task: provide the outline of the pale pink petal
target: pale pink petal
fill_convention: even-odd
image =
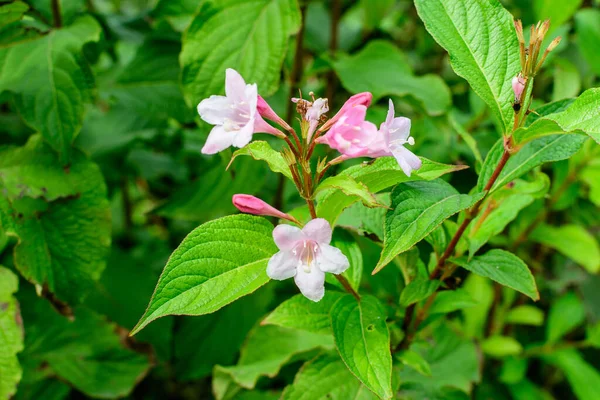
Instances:
[[[279,280],[284,280],[295,276],[297,269],[298,261],[294,255],[290,252],[286,251],[280,251],[274,255],[269,259],[266,272],[268,276],[272,279]]]
[[[245,101],[249,109],[250,118],[253,118],[257,112],[257,100],[258,102],[257,85],[255,84],[248,84],[245,88],[244,93],[245,97]]]
[[[301,229],[290,225],[282,224],[276,227],[273,231],[273,236],[275,243],[280,250],[284,251],[288,251],[294,248],[298,241],[302,240],[304,236]]]
[[[227,97],[236,102],[245,101],[245,96],[246,84],[242,76],[234,69],[228,68],[226,70],[225,91]]]
[[[392,152],[399,164],[404,173],[409,177],[411,176],[411,172],[420,168],[422,164],[421,160],[409,150],[405,148],[400,146],[393,149]]]
[[[248,144],[252,140],[252,136],[254,131],[254,122],[255,121],[251,120],[239,130],[235,132],[235,134],[232,145],[238,148],[242,148]]]
[[[389,101],[389,109],[386,117],[385,124],[389,126],[392,122],[394,118],[395,114],[395,111],[393,102],[390,98]]]
[[[203,120],[208,123],[214,125],[223,125],[226,119],[230,119],[232,116],[232,111],[230,106],[231,102],[228,98],[224,96],[213,95],[208,98],[203,100],[198,104],[197,109],[198,113]]]
[[[332,234],[332,230],[330,225],[328,221],[322,218],[316,218],[307,223],[302,230],[302,231],[307,238],[316,242],[320,244],[318,245],[324,244],[328,245],[331,241]]]
[[[320,269],[314,266],[308,270],[311,272],[307,272],[302,266],[297,268],[297,272],[294,278],[296,284],[304,296],[313,301],[316,302],[320,301],[324,295],[324,290],[325,274]]]
[[[404,117],[398,117],[394,118],[392,122],[388,127],[390,134],[390,141],[406,141],[410,135],[411,123],[411,119]]]
[[[210,133],[204,146],[201,151],[204,154],[214,154],[219,152],[231,146],[236,136],[236,132],[229,132],[225,130],[222,126],[218,125],[213,128]]]
[[[328,272],[336,274],[339,274],[345,271],[349,266],[349,261],[342,251],[335,247],[328,245],[320,245],[319,250],[318,260],[317,261],[319,269],[324,272]]]

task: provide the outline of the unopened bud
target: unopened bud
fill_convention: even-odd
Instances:
[[[519,102],[520,104],[522,94],[525,86],[525,80],[524,80],[520,75],[516,76],[512,79],[512,86],[515,97],[515,102]]]
[[[257,110],[262,117],[266,119],[270,120],[276,123],[288,131],[292,129],[289,124],[280,117],[275,112],[265,100],[262,96],[258,95],[257,100]]]
[[[559,36],[552,40],[552,41],[549,45],[546,51],[548,52],[552,51],[558,46],[561,41],[562,38]]]
[[[245,194],[235,194],[232,199],[233,205],[239,210],[244,213],[255,215],[270,216],[288,220],[293,222],[298,223],[296,219],[288,214],[282,212],[271,206],[262,200],[254,196]]]
[[[360,105],[367,107],[370,106],[373,95],[369,92],[363,92],[352,96],[347,100],[339,111],[330,119],[322,126],[319,129],[320,132],[324,132],[331,128],[332,125],[340,118],[354,107]]]

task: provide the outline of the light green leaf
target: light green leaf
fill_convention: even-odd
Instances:
[[[416,0],[415,4],[419,15],[425,24],[426,28],[438,43],[448,51],[451,63],[456,73],[467,80],[475,92],[488,104],[499,123],[502,132],[506,134],[510,130],[514,112],[512,108],[514,97],[511,85],[512,78],[517,75],[520,68],[518,41],[514,30],[513,17],[497,0],[475,0],[463,1],[433,0]]]
[[[463,257],[451,260],[458,265],[478,275],[489,278],[503,285],[518,291],[528,296],[534,300],[539,300],[539,295],[534,278],[526,264],[519,258],[515,255],[507,251],[498,249],[492,249],[483,255],[474,257],[470,261]]]
[[[140,380],[144,378],[150,367],[150,361],[148,355],[137,353],[125,346],[118,332],[119,328],[116,324],[108,322],[105,317],[84,308],[75,308],[73,321],[58,314],[46,300],[37,297],[32,289],[24,293],[19,292],[19,300],[28,306],[22,309],[24,323],[27,328],[25,344],[22,360],[24,368],[35,370],[47,369],[49,374],[58,377],[89,397],[110,399],[128,396]]]
[[[416,371],[425,376],[431,376],[431,368],[428,362],[423,358],[421,354],[411,350],[405,350],[395,355],[404,365],[412,368]]]
[[[420,169],[412,173],[411,177],[407,177],[399,166],[396,160],[392,157],[381,157],[372,162],[353,166],[342,171],[338,176],[346,175],[352,177],[355,181],[363,183],[368,187],[370,192],[376,193],[402,182],[406,182],[424,180],[430,180],[435,179],[445,174],[461,170],[467,168],[464,166],[440,164],[426,159],[421,158],[422,164]],[[348,196],[338,189],[324,191],[317,196],[317,214],[321,217],[326,219],[333,225],[336,223],[337,219],[343,210],[359,200]]]
[[[350,295],[345,295],[336,303],[331,311],[332,328],[336,346],[342,359],[350,371],[368,388],[382,399],[391,399],[393,395],[391,384],[392,376],[392,362],[390,350],[390,339],[387,325],[385,311],[377,299],[371,296],[362,296],[360,302]]]
[[[594,88],[586,91],[573,102],[566,110],[540,118],[527,127],[520,128],[514,132],[514,137],[516,144],[521,145],[535,139],[546,136],[561,134],[586,134],[593,138],[596,142],[600,143],[600,88]]]
[[[452,290],[440,291],[436,296],[429,310],[429,314],[448,313],[458,310],[477,306],[478,302],[466,291],[462,289]]]
[[[10,398],[16,391],[17,385],[21,379],[22,373],[17,354],[23,350],[23,326],[19,306],[13,295],[18,289],[18,277],[6,268],[0,265],[0,336],[2,344],[0,347],[0,398],[6,399]]]
[[[556,351],[552,354],[544,357],[545,361],[561,369],[566,376],[573,391],[579,400],[595,400],[600,398],[600,374],[594,366],[587,363],[580,353],[572,349]]]
[[[3,28],[12,23],[20,20],[29,8],[27,4],[20,1],[16,1],[0,6],[0,29]]]
[[[325,296],[318,302],[313,302],[302,295],[298,294],[283,302],[262,321],[260,325],[277,325],[283,327],[305,330],[316,333],[326,334],[331,332],[330,311],[333,306],[344,294],[330,290],[325,290]]]
[[[484,336],[484,332],[492,303],[494,299],[494,290],[490,280],[475,274],[469,274],[466,279],[463,288],[477,303],[477,305],[469,308],[463,309],[462,312],[464,320],[464,330],[467,336],[481,338]]]
[[[386,213],[391,201],[390,198],[389,193],[381,193],[376,196],[379,203],[384,205],[387,207],[371,208],[367,207],[360,203],[355,203],[343,211],[337,222],[338,225],[357,231],[361,235],[365,233],[370,234],[374,234],[381,242],[383,239],[383,228],[385,216]]]
[[[378,398],[367,389],[350,373],[337,353],[333,352],[330,352],[319,355],[314,359],[304,364],[300,370],[296,375],[292,384],[286,387],[281,397],[281,400],[345,400],[349,399],[360,400],[374,400]]]
[[[533,7],[536,19],[542,21],[548,19],[552,22],[551,28],[556,28],[569,20],[579,8],[583,0],[573,0],[569,1],[555,0],[533,0]]]
[[[246,215],[235,215],[211,221],[201,225],[189,234],[171,256],[160,278],[147,310],[131,333],[137,333],[150,322],[165,315],[201,315],[213,312],[243,296],[251,293],[268,282],[269,278],[266,274],[266,266],[269,259],[277,250],[272,239],[272,225],[263,218]]]
[[[0,223],[7,235],[17,238],[18,242],[14,249],[15,266],[23,276],[34,284],[45,286],[60,299],[72,303],[80,302],[100,276],[104,268],[111,240],[111,215],[104,182],[100,169],[78,150],[72,152],[71,166],[67,169],[61,167],[58,156],[35,134],[23,148],[6,147],[0,153],[0,186],[10,194],[8,198],[0,197]],[[18,187],[23,191],[17,195]]]
[[[586,342],[593,346],[597,348],[600,348],[600,322],[598,322],[594,325],[588,325],[588,326],[586,330]]]
[[[550,181],[547,175],[541,173],[537,173],[533,181],[529,182],[517,179],[513,183],[500,189],[495,192],[485,200],[481,207],[481,211],[469,226],[466,235],[469,240],[469,251],[471,257],[485,244],[492,238],[502,233],[508,224],[516,218],[520,211],[529,205],[537,198],[544,196],[548,191],[550,187]]]
[[[581,87],[581,80],[580,73],[575,64],[565,58],[556,58],[554,61],[554,68],[553,72],[554,78],[554,84],[552,94],[552,101],[556,101],[568,98],[575,98],[580,93]]]
[[[440,284],[440,281],[436,280],[429,280],[428,277],[417,277],[406,286],[401,293],[400,300],[400,304],[405,307],[418,302],[429,297],[436,291]]]
[[[256,160],[260,160],[265,161],[273,172],[281,173],[291,180],[293,180],[292,174],[289,167],[280,152],[273,150],[267,142],[261,141],[255,141],[234,152],[229,165],[231,165],[237,156],[246,155],[250,156]]]
[[[0,92],[7,90],[13,92],[16,106],[24,120],[41,134],[54,150],[60,153],[61,162],[66,165],[70,159],[71,146],[81,127],[85,103],[89,100],[94,80],[93,75],[81,52],[82,46],[86,43],[100,40],[101,27],[92,16],[84,16],[66,28],[52,30],[47,34],[36,39],[18,43],[12,46],[0,49],[0,63],[4,66],[0,70]]]
[[[600,10],[593,8],[586,8],[578,11],[575,17],[575,28],[577,35],[576,41],[580,50],[589,66],[594,72],[596,75],[600,75]]]
[[[362,202],[365,206],[373,208],[374,207],[386,207],[383,205],[378,203],[374,194],[370,192],[368,188],[364,183],[358,182],[348,175],[336,175],[326,179],[319,185],[315,191],[315,196],[324,191],[334,189],[339,189],[347,196],[354,197]]]
[[[451,104],[450,93],[446,83],[437,75],[414,76],[407,59],[393,43],[381,40],[370,41],[358,54],[343,57],[334,62],[334,68],[344,87],[349,91],[355,93],[367,91],[373,93],[374,101],[385,96],[412,96],[431,115],[439,115],[445,112]]]
[[[520,149],[518,153],[514,154],[508,161],[491,189],[492,192],[504,186],[513,180],[520,177],[534,168],[547,162],[553,162],[563,160],[569,158],[579,150],[588,137],[581,135],[553,135],[541,137],[526,144]],[[478,189],[482,190],[491,177],[504,151],[502,138],[492,148],[489,152],[486,158],[478,179]]]
[[[600,269],[600,246],[595,237],[582,226],[572,224],[555,227],[546,224],[542,224],[535,229],[531,234],[529,238],[534,241],[555,249],[561,253],[575,261],[591,273],[597,273]]]
[[[584,322],[585,318],[585,310],[583,304],[574,292],[569,292],[564,295],[554,302],[551,307],[548,316],[546,333],[548,343],[555,343],[565,335]]]
[[[505,322],[507,323],[527,325],[535,326],[539,326],[543,325],[544,319],[544,312],[538,308],[531,305],[520,305],[508,311],[506,315]]]
[[[515,339],[511,337],[503,336],[492,336],[487,338],[481,343],[481,347],[484,353],[490,356],[499,358],[513,355],[517,355],[521,353],[523,349],[520,343]]]
[[[377,272],[390,262],[397,255],[409,249],[428,235],[445,220],[462,210],[469,208],[484,196],[482,192],[474,195],[461,194],[449,184],[439,179],[434,181],[424,182],[414,182],[404,183],[394,188],[391,196],[393,209],[387,212],[384,228],[384,244],[380,259],[373,272]]]
[[[260,376],[275,377],[283,365],[291,361],[293,357],[317,348],[326,349],[333,349],[333,344],[330,334],[320,334],[268,325],[255,328],[249,335],[243,348],[237,365],[229,367],[215,366],[215,373],[227,374],[239,385],[247,389],[253,389]]]
[[[183,48],[179,59],[182,70],[181,78],[186,99],[189,105],[194,105],[204,98],[224,92],[225,68],[235,68],[248,83],[258,83],[259,91],[262,95],[273,94],[279,85],[281,66],[287,50],[289,37],[298,31],[300,24],[300,12],[297,0],[203,0],[199,5],[192,21],[183,38]]]

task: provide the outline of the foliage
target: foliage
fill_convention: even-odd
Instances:
[[[57,399],[84,398],[261,400],[432,399],[598,399],[600,388],[600,2],[552,0],[21,0],[0,2],[0,399]],[[248,144],[241,139],[243,129],[255,133]]]

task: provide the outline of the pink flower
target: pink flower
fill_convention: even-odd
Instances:
[[[520,102],[521,97],[525,86],[525,80],[519,75],[514,77],[512,80],[512,86],[515,97],[515,102]]]
[[[203,154],[214,154],[232,146],[240,148],[246,146],[251,140],[254,132],[263,132],[281,136],[281,132],[267,124],[257,112],[257,84],[247,84],[238,72],[232,69],[227,69],[225,86],[226,96],[213,95],[199,103],[197,109],[201,118],[208,123],[214,125],[202,150]]]
[[[313,301],[318,302],[324,295],[325,272],[339,274],[345,271],[349,266],[349,262],[346,256],[338,249],[330,245],[332,234],[332,230],[326,219],[318,218],[311,221],[302,229],[288,225],[278,225],[273,232],[273,238],[280,251],[271,257],[268,263],[267,274],[271,279],[282,280],[294,277],[295,282],[303,295]]]
[[[414,145],[414,138],[410,137],[410,130],[411,124],[410,119],[403,117],[394,118],[394,106],[390,99],[388,115],[385,122],[383,122],[378,131],[374,124],[365,120],[366,112],[366,107],[361,105],[354,106],[339,119],[324,136],[318,138],[316,142],[326,144],[342,153],[344,159],[363,157],[374,158],[391,155],[395,157],[404,173],[409,177],[413,170],[420,168],[421,160],[403,146],[407,144]]]
[[[289,124],[280,117],[260,95],[258,95],[257,104],[257,109],[259,113],[262,117],[275,122],[288,131],[292,129]]]
[[[362,106],[366,107],[370,106],[372,99],[372,94],[369,92],[363,92],[352,96],[346,101],[340,110],[319,129],[320,132],[324,132],[331,128],[338,120],[348,112],[352,110],[353,107],[358,106]]]
[[[278,218],[285,219],[298,223],[296,219],[290,215],[282,212],[278,210],[262,200],[254,196],[245,194],[237,194],[232,197],[232,202],[235,207],[243,213],[265,216],[273,216]]]

